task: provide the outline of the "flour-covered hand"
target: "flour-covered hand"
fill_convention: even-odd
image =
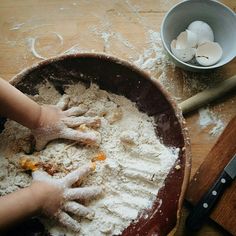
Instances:
[[[82,187],[78,187],[72,188],[72,184],[80,182],[81,183],[82,179],[86,177],[89,173],[95,169],[95,163],[90,163],[92,164],[85,165],[78,169],[70,173],[61,179],[57,179],[53,178],[45,172],[38,170],[32,173],[33,179],[32,187],[36,186],[34,191],[35,197],[39,199],[39,204],[41,207],[41,212],[45,215],[49,217],[57,219],[61,224],[70,229],[77,232],[80,230],[80,224],[74,219],[70,216],[73,215],[83,217],[92,220],[94,216],[94,212],[90,209],[79,203],[81,201],[90,200],[96,197],[102,193],[102,188],[96,186]]]
[[[96,128],[100,127],[101,122],[98,117],[90,117],[82,116],[87,110],[82,106],[74,107],[67,110],[63,111],[56,106],[47,105],[43,105],[41,108],[41,114],[36,128],[31,130],[33,135],[34,135],[36,143],[36,150],[40,150],[45,147],[48,142],[52,140],[60,138],[72,140],[76,141],[83,144],[92,145],[98,145],[101,140],[100,133],[94,130],[88,129],[85,130],[73,129],[80,126],[84,124],[88,127],[92,128]]]

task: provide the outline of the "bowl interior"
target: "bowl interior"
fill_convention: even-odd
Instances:
[[[93,82],[99,85],[101,89],[104,89],[113,93],[123,95],[135,102],[140,110],[155,117],[157,135],[160,136],[164,144],[171,146],[180,148],[178,162],[181,166],[181,170],[172,169],[165,182],[165,186],[160,190],[156,199],[152,207],[145,212],[150,217],[146,218],[140,216],[138,221],[130,225],[123,233],[123,235],[148,235],[154,232],[161,236],[166,235],[176,226],[177,222],[179,209],[183,199],[183,194],[186,188],[190,170],[188,145],[186,139],[186,134],[183,128],[183,123],[180,112],[176,112],[174,106],[168,96],[162,89],[159,84],[152,81],[147,74],[130,65],[129,63],[103,55],[87,54],[82,54],[78,55],[70,55],[45,61],[36,66],[21,73],[14,78],[11,83],[25,93],[33,95],[38,92],[39,85],[47,81],[53,84],[58,91],[63,94],[65,85],[77,83],[81,81],[88,84]],[[162,204],[159,203],[162,198]]]
[[[169,54],[180,62],[191,67],[202,68],[214,68],[223,65],[233,59],[236,55],[236,17],[235,13],[225,6],[218,2],[209,0],[193,0],[185,1],[178,4],[169,11],[164,19],[162,27],[163,43]],[[215,38],[215,42],[218,42],[221,46],[223,50],[223,55],[220,61],[214,65],[208,67],[196,66],[185,63],[180,61],[171,53],[170,49],[170,45],[171,41],[177,37],[179,33],[185,30],[191,22],[195,21],[200,20],[205,22],[209,24],[213,30]]]

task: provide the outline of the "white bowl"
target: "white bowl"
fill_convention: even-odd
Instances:
[[[164,47],[167,51],[169,55],[177,66],[182,68],[186,70],[200,72],[206,71],[212,69],[217,68],[224,65],[236,57],[236,14],[231,9],[219,2],[212,0],[186,0],[176,5],[169,10],[165,16],[162,23],[161,30],[161,37]],[[193,65],[186,62],[183,62],[173,55],[170,48],[171,41],[176,38],[183,31],[187,28],[190,23],[197,20],[204,21],[210,25],[213,30],[215,38],[214,42],[218,42],[221,46],[223,50],[223,54],[221,59],[215,64],[211,66],[206,67],[198,65]]]

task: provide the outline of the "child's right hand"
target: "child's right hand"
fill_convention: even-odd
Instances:
[[[84,124],[92,128],[99,128],[101,123],[100,118],[96,117],[90,117],[80,116],[87,111],[85,111],[79,107],[70,109],[63,111],[56,106],[48,105],[42,105],[41,108],[41,113],[35,128],[31,130],[36,142],[36,150],[40,150],[44,148],[49,141],[60,138],[72,140],[85,144],[92,145],[98,145],[101,140],[100,133],[94,130],[83,132],[79,130],[73,128]]]
[[[81,183],[82,179],[88,175],[91,171],[95,169],[95,163],[91,163],[91,164],[83,166],[60,179],[53,178],[43,171],[37,171],[33,172],[33,182],[31,186],[34,195],[40,207],[42,213],[47,216],[57,219],[61,224],[74,231],[78,232],[80,229],[80,224],[70,216],[67,212],[78,216],[83,217],[93,220],[94,212],[90,209],[77,202],[78,201],[90,200],[96,197],[102,193],[102,188],[94,186],[86,187],[80,187],[72,188],[71,186],[75,183]]]

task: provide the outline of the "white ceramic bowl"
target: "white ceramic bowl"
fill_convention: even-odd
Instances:
[[[186,70],[200,72],[206,71],[212,69],[217,68],[224,65],[236,57],[236,14],[231,9],[219,2],[212,0],[186,0],[176,5],[169,10],[165,16],[162,23],[161,30],[161,37],[164,47],[167,51],[169,55],[177,66],[182,68]],[[190,23],[197,20],[201,20],[209,24],[213,30],[215,38],[215,42],[218,42],[221,46],[223,50],[223,55],[220,61],[215,64],[211,66],[204,67],[204,66],[193,65],[182,61],[175,57],[171,51],[170,46],[172,40],[176,38],[179,34],[187,28]]]

